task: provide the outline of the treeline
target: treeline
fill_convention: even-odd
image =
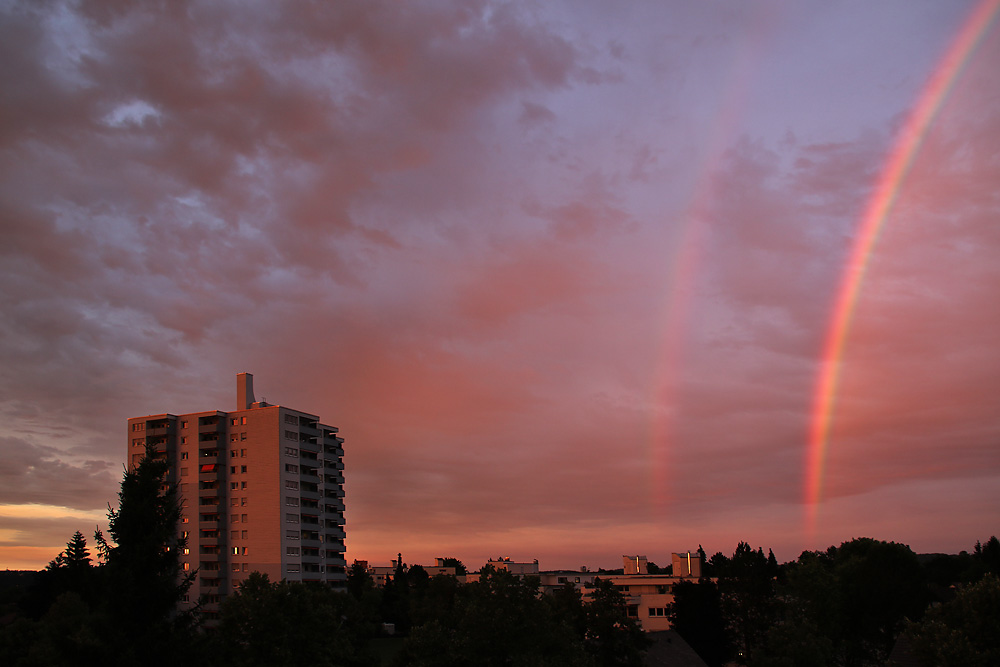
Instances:
[[[117,510],[109,514],[109,537],[95,533],[94,555],[80,532],[17,599],[0,598],[0,664],[8,666],[103,665],[322,666],[572,666],[641,665],[648,641],[626,612],[625,599],[608,579],[598,581],[586,602],[570,584],[552,594],[539,595],[539,580],[485,567],[478,580],[464,585],[449,576],[430,577],[420,566],[406,567],[399,559],[394,577],[380,589],[360,564],[350,569],[342,592],[318,583],[273,582],[255,572],[222,603],[217,624],[206,628],[196,610],[179,611],[194,575],[180,569],[177,490],[162,485],[166,464],[148,457],[124,476]],[[821,551],[803,553],[796,561],[779,565],[773,554],[741,542],[732,555],[703,556],[703,578],[675,584],[669,615],[675,630],[712,666],[733,663],[753,666],[884,665],[900,635],[924,665],[1000,665],[1000,542],[994,536],[968,553],[919,557],[905,545],[861,538]],[[449,563],[464,572],[461,561]]]
[[[719,552],[707,560],[701,581],[677,583],[673,588],[674,600],[669,612],[673,628],[713,667],[731,662],[759,667],[811,665],[884,666],[901,635],[911,658],[923,665],[1000,665],[1000,542],[994,535],[984,545],[977,542],[972,553],[919,557],[906,545],[862,537],[822,551],[804,551],[797,560],[779,566],[773,556],[742,542],[730,558]]]
[[[587,603],[571,585],[553,595],[539,595],[538,577],[519,578],[505,571],[483,569],[477,582],[459,585],[456,577],[429,577],[423,568],[400,565],[390,583],[379,589],[364,568],[356,565],[348,573],[346,590],[339,591],[320,583],[273,582],[254,572],[221,605],[218,621],[208,628],[195,610],[183,611],[182,602],[196,574],[182,571],[179,555],[186,544],[178,535],[180,512],[175,488],[165,486],[166,463],[147,457],[124,475],[117,510],[109,513],[109,538],[97,532],[93,556],[84,535],[79,531],[15,601],[6,600],[0,614],[0,665],[7,667],[77,665],[174,665],[355,667],[374,665],[521,665],[640,666],[646,639],[637,625],[626,616],[623,596],[608,582],[601,583]],[[453,558],[451,564],[464,572],[464,565]]]

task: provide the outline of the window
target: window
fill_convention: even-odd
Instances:
[[[297,465],[293,464],[285,464],[285,471],[289,473],[297,473],[299,472],[299,468]]]
[[[235,458],[237,456],[237,452],[234,448],[230,453],[231,458]]]
[[[238,546],[234,546],[233,548],[232,546],[232,554],[235,555],[239,555],[240,551],[240,549]]]
[[[188,452],[181,452],[180,456],[181,460],[188,460],[189,456]]]
[[[286,505],[291,506],[299,506],[299,498],[292,496],[288,496],[290,497],[286,497]]]
[[[240,472],[243,473],[247,473],[247,466],[243,465],[242,464]]]
[[[243,563],[242,566],[242,570],[243,572],[247,572],[248,570],[248,563]]]
[[[246,497],[241,497],[240,500],[240,506],[244,506],[243,507],[247,506],[248,502],[248,498]]]
[[[248,521],[248,514],[241,514],[241,520],[244,524],[245,523]]]
[[[184,564],[183,562],[183,570],[185,571],[189,571],[190,569],[190,563],[185,562]],[[187,597],[186,595],[185,598]]]
[[[232,435],[231,433],[230,441],[233,442],[237,442],[238,440],[238,435],[237,433],[233,433]]]
[[[239,419],[237,418],[232,418],[231,421],[231,425],[233,425],[234,426],[239,424]]]
[[[239,515],[237,514],[231,514],[231,515],[230,519],[231,523],[235,523],[239,522]]]
[[[299,455],[298,449],[290,447],[285,447],[285,456],[298,457]]]
[[[190,555],[190,548],[186,547],[183,550],[183,555]]]
[[[290,513],[286,513],[286,522],[291,523],[298,524],[300,521],[298,514]]]
[[[294,480],[286,480],[285,485],[285,489],[295,490],[299,489],[299,482]]]
[[[238,506],[239,500],[237,497],[233,497],[232,499],[231,497],[231,506]]]
[[[230,474],[236,474],[236,466],[230,466]]]
[[[247,483],[246,481],[242,481],[240,484],[240,489],[243,490],[247,489]]]
[[[298,573],[300,570],[299,565],[289,565],[287,568],[287,572],[290,573]]]
[[[300,547],[295,547],[290,546],[286,548],[286,555],[293,556],[300,556]]]
[[[285,414],[284,419],[285,423],[295,425],[299,423],[298,417],[290,414]]]
[[[185,429],[188,428],[188,421],[182,421],[181,424],[181,428]]]
[[[246,530],[242,530],[241,533],[241,539],[248,539],[248,531]]]
[[[286,533],[286,539],[293,540],[300,540],[300,535],[299,531],[293,530],[287,530]]]
[[[182,519],[182,523],[189,523],[189,518],[187,517],[183,517]]]
[[[235,530],[231,531],[231,539],[235,540],[240,538],[239,537],[239,532],[238,530]]]
[[[232,481],[230,486],[231,490],[237,490],[238,488],[238,482],[234,482],[236,481],[233,482]]]
[[[180,470],[180,475],[183,476],[187,476],[189,473],[189,469],[183,466]]]
[[[231,567],[233,572],[239,572],[241,571],[241,567],[240,563],[233,562]],[[233,583],[235,584],[238,582],[234,581]]]

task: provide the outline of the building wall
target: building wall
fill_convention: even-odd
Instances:
[[[209,619],[216,612],[218,603],[253,571],[266,573],[273,582],[282,579],[324,581],[338,586],[346,583],[346,563],[344,559],[343,446],[336,428],[319,423],[315,415],[280,406],[256,402],[232,412],[214,411],[181,415],[161,414],[128,419],[127,462],[134,467],[151,444],[154,455],[168,461],[168,482],[178,484],[182,508],[181,532],[187,536],[187,546],[180,559],[186,572],[197,570],[198,576],[188,595],[192,604],[201,598]],[[252,378],[245,398],[238,382],[238,401],[252,400]]]

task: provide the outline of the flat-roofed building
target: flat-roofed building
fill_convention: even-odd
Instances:
[[[182,507],[181,531],[188,541],[180,560],[185,571],[197,570],[198,576],[188,595],[190,604],[202,600],[202,610],[210,620],[218,611],[218,603],[253,571],[267,574],[272,581],[320,581],[343,587],[346,581],[344,510],[343,442],[337,428],[320,423],[318,415],[254,399],[252,374],[240,373],[237,377],[237,405],[235,411],[210,411],[176,415],[163,413],[128,419],[128,464],[135,467],[149,446],[154,455],[169,463],[168,483],[177,483]]]

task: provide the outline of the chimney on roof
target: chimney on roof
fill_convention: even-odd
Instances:
[[[253,389],[253,378],[252,374],[244,372],[237,375],[237,410],[248,410],[255,401]]]

